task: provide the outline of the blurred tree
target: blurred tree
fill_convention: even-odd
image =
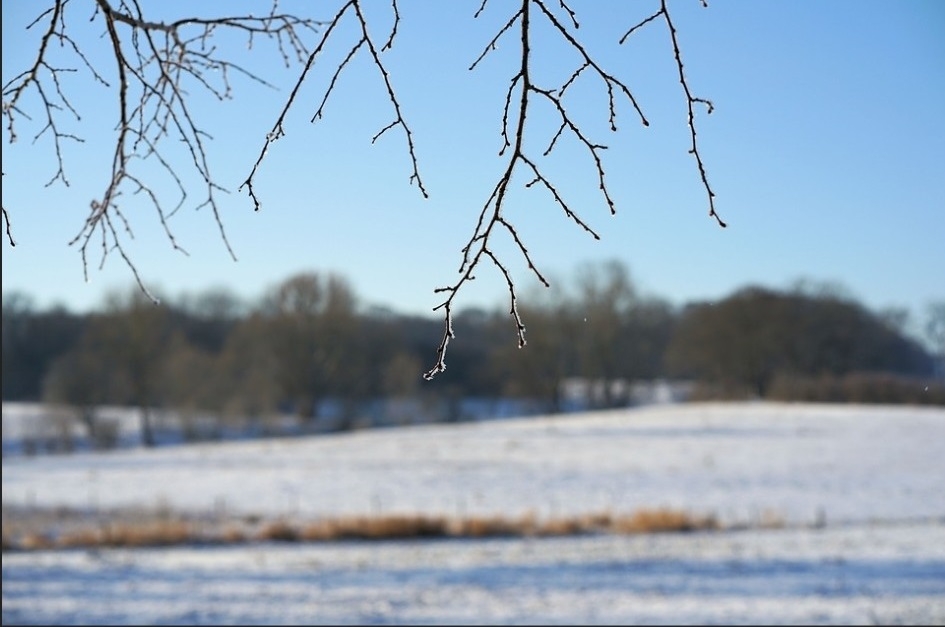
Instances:
[[[532,335],[528,350],[521,350],[507,341],[493,342],[491,368],[503,383],[499,391],[505,396],[539,400],[550,412],[560,412],[563,408],[564,381],[570,371],[575,358],[563,303],[533,301],[534,305],[522,306],[522,314],[527,315]],[[505,327],[504,322],[496,321],[497,326]]]
[[[904,335],[908,333],[911,322],[911,314],[908,308],[902,307],[888,307],[878,312],[878,318],[894,331]]]
[[[507,323],[501,330],[497,325],[497,321],[505,322],[505,316],[495,310],[491,311],[476,307],[461,310],[454,318],[454,329],[468,340],[456,347],[452,354],[450,371],[437,378],[442,380],[443,385],[434,385],[426,388],[436,393],[443,393],[453,398],[465,395],[478,396],[487,396],[496,394],[501,384],[496,379],[495,374],[488,371],[492,347],[498,344],[505,344],[514,349]],[[424,327],[433,334],[426,337],[435,341],[436,335],[435,324]],[[429,343],[423,347],[419,347],[418,356],[428,351]]]
[[[88,331],[88,340],[103,357],[114,379],[122,383],[124,389],[119,392],[120,402],[137,407],[141,418],[142,440],[147,447],[156,444],[152,421],[152,411],[164,403],[163,375],[166,371],[164,364],[171,335],[170,316],[166,307],[156,305],[139,290],[131,289],[125,292],[114,292],[106,297],[105,312],[91,322]]]
[[[936,301],[929,304],[927,310],[927,316],[925,328],[925,333],[932,346],[932,350],[935,351],[937,359],[936,368],[936,373],[939,378],[945,379],[945,301]]]
[[[363,373],[361,360],[367,357],[363,351],[351,350],[358,341],[358,323],[356,317],[354,293],[342,278],[332,275],[326,279],[315,273],[303,273],[290,278],[274,289],[264,302],[262,312],[267,321],[265,336],[269,338],[274,357],[276,378],[284,397],[292,400],[295,411],[300,417],[313,417],[317,401],[332,393],[349,398],[355,395],[362,383],[356,378]]]
[[[213,354],[220,353],[231,330],[246,313],[246,307],[239,297],[227,288],[214,288],[207,291],[192,295],[181,297],[171,310],[174,317],[174,325],[182,330],[188,342]]]
[[[522,308],[528,314],[529,328],[535,331],[528,351],[519,351],[502,342],[495,342],[491,366],[505,382],[503,393],[515,396],[542,399],[552,411],[562,410],[563,381],[571,376],[581,383],[591,405],[610,407],[629,403],[633,382],[643,378],[656,378],[662,374],[662,359],[672,330],[674,317],[671,308],[663,301],[639,297],[626,266],[617,260],[599,264],[589,264],[579,268],[572,289],[552,291],[550,298],[533,297],[529,299],[534,305]]]
[[[747,386],[757,395],[763,397],[775,376],[781,374],[818,376],[822,374],[839,375],[856,372],[885,372],[926,377],[931,370],[931,360],[918,344],[902,335],[880,317],[871,313],[854,301],[828,294],[813,297],[802,293],[782,293],[758,287],[741,289],[721,302],[696,304],[685,308],[667,352],[668,364],[675,373],[697,377],[729,387]]]
[[[419,391],[419,379],[416,375],[420,360],[415,356],[406,352],[397,352],[388,360],[384,364],[382,372],[381,391],[385,397],[394,398],[407,398],[416,396]]]
[[[228,336],[224,348],[216,361],[220,379],[223,383],[220,400],[223,404],[224,415],[240,419],[246,418],[260,422],[265,426],[278,407],[279,400],[278,363],[271,342],[269,322],[258,313],[254,313],[239,322]]]
[[[115,444],[113,431],[99,421],[98,410],[101,406],[113,399],[110,394],[110,375],[105,357],[97,351],[84,337],[82,343],[56,358],[43,381],[43,401],[52,404],[63,404],[74,408],[80,420],[85,426],[94,445],[98,448],[111,448]]]
[[[73,347],[79,340],[85,325],[83,317],[69,312],[60,306],[38,312],[31,298],[24,294],[14,292],[3,295],[2,314],[2,400],[39,400],[43,393],[43,380],[56,358]]]
[[[574,374],[579,374],[599,392],[591,400],[594,405],[612,407],[626,404],[629,399],[629,381],[632,377],[637,357],[628,332],[630,314],[637,302],[636,291],[626,266],[616,260],[598,265],[585,265],[579,269],[576,287],[577,294],[565,313],[574,334],[569,334],[574,342],[578,369]]]
[[[188,440],[203,439],[217,435],[222,427],[221,420],[224,414],[226,398],[229,394],[230,382],[222,381],[220,369],[216,356],[201,348],[190,343],[179,329],[173,331],[162,360],[163,371],[161,375],[161,397],[164,404],[174,409],[181,420],[184,438]]]
[[[625,325],[626,342],[631,348],[632,359],[628,361],[624,375],[630,380],[654,380],[664,376],[665,372],[664,357],[675,327],[676,315],[669,303],[656,297],[642,297],[628,313]]]

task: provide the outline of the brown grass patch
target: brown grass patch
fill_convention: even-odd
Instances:
[[[452,535],[477,538],[486,537],[530,536],[535,535],[538,529],[538,525],[534,514],[529,513],[516,518],[507,518],[502,516],[474,517],[458,520],[453,527],[455,531]]]
[[[608,512],[604,512],[602,513],[595,513],[587,514],[581,517],[582,523],[586,529],[600,530],[604,530],[608,529],[612,526],[614,518],[612,514]]]
[[[3,550],[37,550],[57,548],[128,547],[157,547],[210,542],[233,544],[253,541],[298,542],[322,542],[344,540],[387,540],[446,537],[466,538],[546,536],[562,536],[595,533],[616,533],[627,534],[711,530],[720,528],[715,518],[694,516],[681,510],[659,508],[639,510],[626,516],[604,512],[540,519],[532,512],[512,517],[498,515],[458,517],[417,514],[395,514],[379,516],[349,516],[323,519],[302,523],[279,519],[248,525],[245,520],[216,521],[217,529],[208,530],[191,521],[175,518],[168,513],[148,519],[138,518],[105,524],[74,525],[59,533],[42,533],[42,524],[24,528],[24,532],[14,533],[9,526],[4,529]],[[777,526],[768,518],[758,521],[758,526],[768,528]]]
[[[82,528],[62,534],[54,544],[59,548],[120,547],[136,548],[170,546],[192,543],[197,539],[193,525],[183,521],[161,520],[134,524],[130,523],[111,524],[100,527]]]
[[[618,517],[612,520],[610,527],[613,532],[627,534],[640,533],[681,532],[715,529],[718,525],[713,517],[695,517],[681,510],[675,510],[667,508],[642,509],[631,515]]]
[[[574,535],[588,533],[590,528],[584,518],[572,517],[564,518],[551,519],[543,522],[536,528],[536,535],[545,536],[559,536]]]
[[[25,534],[21,537],[17,548],[27,551],[45,550],[53,548],[54,544],[50,537],[46,534],[29,532]]]
[[[397,514],[385,516],[359,516],[319,521],[308,530],[307,536],[316,539],[397,539],[427,537],[440,537],[446,534],[447,525],[444,518],[435,516]]]
[[[159,521],[137,525],[109,525],[104,532],[104,544],[108,546],[123,547],[140,547],[167,546],[183,544],[194,541],[195,537],[193,526],[189,523],[182,521]]]
[[[234,524],[227,524],[220,533],[217,539],[224,544],[238,544],[248,541],[248,534],[240,527]]]
[[[267,541],[296,542],[301,538],[298,529],[286,521],[282,520],[276,520],[263,525],[256,535],[256,540]]]
[[[62,534],[57,541],[57,546],[64,548],[83,548],[101,546],[104,544],[104,534],[100,529],[94,528],[84,528]]]

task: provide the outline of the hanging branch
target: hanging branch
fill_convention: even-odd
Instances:
[[[321,120],[336,84],[355,56],[365,51],[379,72],[393,110],[392,120],[373,135],[372,144],[393,129],[403,130],[411,171],[408,181],[428,197],[420,172],[412,131],[408,126],[381,55],[393,46],[401,20],[397,0],[390,0],[394,21],[381,47],[370,33],[361,0],[344,0],[333,19],[325,23],[277,12],[277,0],[266,17],[187,18],[173,22],[156,22],[145,18],[139,0],[95,0],[92,21],[102,20],[109,59],[115,61],[114,81],[93,64],[67,26],[66,9],[71,0],[56,0],[27,27],[44,27],[34,64],[3,86],[3,114],[12,144],[17,140],[17,123],[24,118],[28,93],[38,104],[40,128],[32,140],[50,140],[57,167],[47,184],[69,185],[65,164],[66,144],[84,140],[69,132],[67,122],[82,120],[67,93],[67,75],[87,71],[94,82],[117,94],[117,119],[111,169],[103,194],[91,201],[85,224],[70,244],[78,244],[87,280],[89,246],[100,241],[102,265],[116,251],[152,300],[124,246],[134,235],[123,196],[143,197],[155,212],[172,248],[184,253],[168,222],[188,201],[190,178],[196,177],[201,192],[194,208],[210,207],[227,252],[236,259],[224,229],[217,201],[222,189],[211,172],[206,149],[211,138],[195,118],[190,104],[196,91],[208,92],[219,101],[232,99],[231,77],[238,76],[272,87],[261,77],[217,51],[214,36],[220,33],[244,34],[251,49],[257,37],[273,43],[287,66],[297,62],[303,68],[243,184],[257,211],[262,205],[253,184],[270,146],[285,134],[284,121],[311,69],[343,20],[353,19],[360,36],[331,74],[329,82],[310,121]],[[617,132],[617,103],[626,99],[644,126],[649,124],[633,94],[621,80],[601,68],[574,34],[580,28],[577,16],[564,0],[523,0],[468,68],[472,71],[509,35],[517,30],[521,56],[507,87],[500,125],[501,157],[506,165],[480,210],[473,233],[463,247],[457,282],[434,291],[446,297],[433,311],[444,310],[444,330],[433,367],[424,375],[428,380],[446,369],[446,351],[453,336],[453,301],[485,259],[505,277],[519,348],[526,345],[525,326],[507,261],[495,254],[496,237],[509,237],[540,284],[549,285],[533,260],[517,228],[507,217],[509,190],[516,173],[525,175],[523,188],[545,190],[566,218],[597,240],[599,235],[569,204],[556,181],[542,170],[541,159],[549,156],[564,139],[570,139],[592,165],[603,204],[614,214],[617,208],[608,186],[603,155],[607,147],[589,134],[567,110],[566,98],[579,79],[597,83],[607,94],[606,114],[610,132]],[[709,202],[709,213],[722,227],[697,141],[694,107],[703,106],[712,111],[711,101],[692,95],[683,67],[677,34],[665,0],[660,0],[660,9],[628,30],[620,40],[621,44],[646,24],[661,19],[667,25],[681,85],[687,102],[691,148]],[[535,51],[532,35],[537,21],[550,25],[550,30],[578,59],[563,82],[551,86],[539,84],[529,70]],[[540,107],[558,121],[544,137],[531,130],[526,138],[526,123]],[[55,42],[79,67],[60,67],[52,58]],[[321,40],[311,50],[303,38],[322,29]],[[2,209],[8,241],[15,246],[6,205]],[[145,161],[157,165],[157,173],[146,176],[141,166]],[[173,180],[170,199],[157,175]],[[183,167],[169,145],[183,148]],[[482,0],[474,18],[484,13],[489,0]],[[543,147],[539,156],[532,152],[536,141]]]
[[[317,56],[324,48],[334,30],[342,21],[345,15],[350,11],[357,21],[361,36],[348,53],[335,69],[320,103],[311,119],[312,123],[322,118],[326,104],[342,72],[361,49],[366,47],[375,67],[379,70],[395,113],[393,121],[384,127],[372,137],[372,144],[388,131],[399,126],[404,131],[412,170],[409,180],[411,184],[416,183],[424,199],[429,197],[421,178],[412,133],[403,116],[400,105],[390,80],[390,76],[380,58],[380,52],[390,49],[393,45],[400,19],[396,0],[391,0],[394,22],[388,39],[379,52],[368,30],[368,23],[363,13],[361,0],[348,0],[329,22],[321,40],[308,57],[304,68],[274,125],[266,137],[262,148],[250,173],[239,189],[246,188],[257,212],[261,207],[261,202],[254,189],[254,178],[266,155],[271,144],[286,134],[283,125],[286,116],[291,108],[300,88],[314,64]]]
[[[16,243],[14,239],[12,234],[11,223],[8,211],[5,207],[0,206],[0,210],[2,211],[7,239],[11,247],[15,247]],[[2,173],[2,176],[5,176],[5,173]]]
[[[147,290],[126,250],[125,238],[135,237],[121,198],[130,194],[145,197],[156,214],[173,249],[184,252],[167,221],[187,203],[188,190],[181,172],[164,149],[168,144],[184,147],[185,161],[203,184],[202,198],[194,208],[210,207],[227,252],[235,259],[220,216],[217,194],[227,191],[216,182],[207,159],[206,142],[209,138],[192,113],[193,87],[204,90],[220,101],[232,99],[232,75],[239,75],[271,88],[266,80],[218,53],[213,37],[222,31],[245,35],[250,50],[258,37],[273,42],[287,65],[302,61],[309,52],[302,35],[317,30],[319,22],[277,12],[277,1],[265,17],[188,18],[167,23],[147,20],[138,0],[96,0],[92,20],[102,19],[111,58],[115,63],[118,118],[110,175],[101,196],[92,200],[83,227],[69,244],[78,244],[86,280],[88,276],[88,255],[93,241],[101,241],[101,267],[112,252],[117,252],[131,271],[140,288],[156,303],[157,299]],[[15,123],[18,115],[28,119],[20,104],[29,92],[38,96],[46,121],[33,140],[49,135],[58,167],[47,186],[59,181],[68,186],[64,161],[64,140],[84,141],[63,129],[61,115],[68,113],[78,122],[81,118],[65,91],[63,77],[80,69],[57,67],[51,59],[50,42],[55,42],[75,56],[97,84],[113,89],[70,33],[65,10],[69,0],[56,0],[52,7],[40,14],[27,28],[47,23],[34,64],[3,86],[3,111],[12,144],[17,138]],[[153,162],[175,183],[176,203],[157,191],[164,185],[138,172],[143,162]]]
[[[691,144],[688,152],[693,155],[696,161],[701,180],[707,195],[709,206],[709,216],[715,219],[720,226],[724,228],[728,225],[723,221],[716,211],[714,201],[715,195],[709,184],[704,164],[698,149],[694,107],[698,104],[705,106],[707,114],[711,114],[714,109],[712,102],[703,98],[693,96],[686,79],[677,36],[677,32],[668,9],[667,0],[661,0],[660,9],[628,30],[618,42],[622,44],[636,31],[651,21],[662,18],[666,25],[670,36],[677,68],[678,78],[686,97],[688,112],[688,124],[691,140]],[[706,0],[700,0],[703,7],[708,7]]]
[[[4,220],[5,226],[6,235],[9,242],[12,247],[16,247],[16,244],[12,234],[10,218],[7,209],[4,207],[2,207],[2,212]]]
[[[444,332],[437,350],[435,365],[423,375],[428,381],[447,368],[445,359],[448,346],[454,335],[452,323],[453,302],[463,285],[474,278],[474,272],[485,257],[502,273],[506,281],[510,298],[509,313],[513,320],[520,349],[526,345],[525,326],[518,309],[518,299],[508,267],[492,250],[491,243],[497,227],[511,237],[531,271],[544,286],[550,286],[533,261],[516,228],[504,215],[508,190],[517,169],[524,169],[530,178],[525,188],[540,187],[548,191],[567,217],[597,240],[601,238],[565,201],[553,181],[543,174],[537,162],[529,156],[525,146],[526,122],[530,112],[541,103],[547,103],[558,117],[559,125],[542,154],[547,157],[555,148],[561,137],[566,134],[576,139],[594,165],[602,198],[612,214],[616,212],[616,207],[607,185],[601,152],[607,147],[590,139],[566,110],[563,101],[567,91],[581,75],[588,73],[600,80],[608,95],[608,119],[611,131],[617,131],[615,94],[623,94],[632,105],[643,125],[647,126],[648,122],[632,93],[624,83],[602,69],[570,31],[548,8],[543,0],[522,0],[521,5],[487,45],[469,69],[474,70],[489,53],[497,48],[497,42],[517,25],[521,43],[520,64],[508,87],[502,117],[501,136],[504,143],[498,155],[507,157],[506,166],[481,210],[472,235],[461,251],[463,256],[459,270],[460,278],[453,284],[434,291],[446,294],[446,299],[435,308],[444,312]],[[531,41],[533,8],[551,24],[553,28],[578,55],[581,63],[559,87],[551,89],[541,87],[534,82],[529,67],[533,52]],[[575,31],[579,26],[575,13],[561,0],[559,5],[567,14]],[[488,2],[484,0],[475,16],[479,17]]]

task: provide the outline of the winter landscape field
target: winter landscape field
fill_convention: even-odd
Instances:
[[[945,624],[945,410],[940,408],[756,403],[666,405],[563,416],[369,430],[343,434],[51,456],[4,456],[2,486],[5,528],[33,515],[68,511],[94,521],[120,511],[300,525],[342,517],[428,516],[446,519],[495,518],[548,521],[594,516],[620,517],[643,511],[678,511],[714,523],[710,528],[686,532],[544,535],[296,542],[258,540],[139,548],[115,547],[15,550],[3,552],[2,624],[153,623],[383,624],[398,623],[724,623]]]

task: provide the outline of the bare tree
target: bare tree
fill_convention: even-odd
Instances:
[[[141,0],[54,0],[28,27],[45,29],[33,64],[3,85],[3,114],[11,143],[17,139],[16,123],[30,111],[40,114],[40,129],[34,138],[49,137],[57,166],[49,182],[68,185],[63,148],[66,143],[83,141],[69,130],[63,118],[79,116],[61,78],[79,69],[63,67],[51,57],[54,43],[66,50],[94,82],[113,90],[119,103],[111,167],[101,195],[91,201],[88,215],[72,243],[78,245],[86,274],[92,242],[101,242],[101,263],[116,252],[130,269],[142,290],[149,294],[125,248],[125,238],[133,235],[131,222],[123,209],[123,196],[141,194],[151,203],[173,248],[182,251],[167,220],[185,204],[196,187],[196,208],[210,206],[227,250],[235,259],[220,218],[217,199],[222,190],[210,167],[207,150],[210,139],[193,112],[192,100],[200,90],[222,101],[233,97],[232,76],[240,75],[264,85],[268,82],[214,45],[221,33],[243,34],[251,45],[259,39],[278,49],[286,65],[300,64],[300,73],[242,185],[257,211],[263,205],[254,181],[273,143],[285,134],[283,124],[307,78],[321,68],[318,61],[342,23],[353,23],[360,36],[340,62],[323,70],[331,77],[311,120],[321,119],[339,78],[357,55],[366,55],[377,70],[390,102],[391,121],[376,132],[373,142],[390,131],[402,133],[411,170],[409,180],[427,198],[412,131],[383,56],[394,46],[401,18],[397,0],[391,0],[392,26],[380,38],[373,32],[360,0],[344,0],[332,18],[323,22],[279,11],[277,1],[266,16],[187,17],[173,21],[157,21],[143,11]],[[457,281],[435,290],[446,298],[433,309],[444,313],[444,329],[433,367],[423,375],[429,380],[446,368],[446,351],[453,336],[454,300],[484,262],[495,267],[506,280],[519,348],[526,344],[525,328],[509,266],[496,252],[497,237],[509,237],[539,282],[548,285],[515,225],[506,217],[512,184],[523,176],[523,188],[541,190],[566,217],[597,240],[599,235],[567,200],[557,181],[543,169],[543,162],[565,138],[578,142],[590,164],[602,203],[614,214],[617,206],[608,186],[603,145],[565,106],[578,81],[593,81],[607,94],[606,116],[611,133],[617,131],[618,107],[628,103],[641,125],[648,126],[647,118],[626,82],[597,62],[578,36],[578,13],[564,0],[521,0],[512,6],[510,15],[468,68],[474,71],[502,39],[513,39],[520,52],[510,72],[499,128],[504,166],[496,182],[486,189],[472,233],[462,249]],[[695,107],[703,106],[711,114],[712,102],[692,94],[684,71],[678,35],[667,0],[659,0],[657,11],[630,27],[617,43],[624,44],[641,29],[660,23],[666,27],[687,108],[692,154],[707,197],[710,215],[722,227],[697,141]],[[85,5],[103,28],[105,45],[115,65],[114,76],[92,63],[85,43],[72,38],[72,8]],[[540,28],[551,32],[574,53],[575,63],[561,78],[549,81],[532,72],[533,62],[544,54],[545,44],[537,35]],[[177,193],[170,198],[158,191],[164,187],[141,173],[142,162],[157,163]],[[549,112],[558,123],[555,129],[530,128],[527,122]],[[473,17],[510,6],[483,0]],[[15,245],[5,205],[3,211],[9,244]],[[181,157],[170,148],[176,141],[185,147]],[[196,175],[196,186],[187,182]]]
[[[275,375],[283,394],[293,401],[297,415],[306,418],[316,418],[317,403],[332,391],[346,395],[358,371],[355,361],[361,356],[350,354],[349,350],[357,333],[356,308],[354,293],[342,278],[335,276],[323,277],[314,273],[302,273],[288,279],[273,290],[265,300],[262,309],[269,326],[266,331],[270,348],[275,358],[276,368]]]

